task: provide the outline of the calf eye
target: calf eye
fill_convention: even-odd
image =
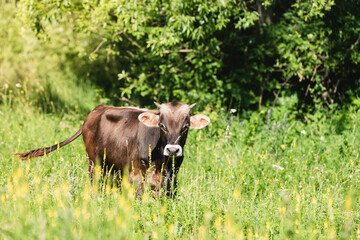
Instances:
[[[167,131],[167,130],[166,126],[162,123],[160,123],[159,126],[161,129],[161,130],[166,131]]]
[[[190,125],[186,124],[184,125],[182,130],[184,131],[188,129],[190,127],[188,126]]]

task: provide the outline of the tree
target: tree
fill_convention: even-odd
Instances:
[[[275,104],[280,95],[297,94],[301,103],[319,102],[331,107],[333,103],[345,100],[349,95],[354,96],[359,92],[359,70],[356,66],[360,59],[358,44],[360,35],[359,2],[353,1],[316,0],[310,1],[260,0],[237,1],[233,0],[205,1],[176,0],[170,1],[144,0],[92,1],[76,1],[46,0],[38,1],[22,0],[20,6],[20,11],[23,17],[41,37],[46,36],[50,22],[72,21],[75,30],[87,33],[90,39],[97,40],[97,45],[88,51],[88,56],[94,67],[88,70],[88,74],[94,83],[105,89],[106,95],[110,97],[126,97],[142,105],[150,105],[154,99],[161,102],[175,99],[188,102],[197,102],[203,107],[210,103],[215,106],[225,105],[230,107],[255,108],[266,103]]]

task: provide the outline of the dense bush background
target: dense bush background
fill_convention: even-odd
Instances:
[[[275,105],[279,96],[296,95],[299,100],[299,106],[311,106],[317,102],[330,108],[335,104],[350,102],[359,92],[359,71],[360,54],[359,50],[360,30],[360,2],[355,0],[350,1],[320,0],[307,1],[257,0],[237,1],[233,0],[205,1],[180,0],[166,1],[151,0],[143,1],[128,0],[110,1],[73,1],[51,0],[36,1],[24,0],[17,4],[18,16],[46,42],[57,39],[66,32],[71,31],[71,37],[61,41],[68,47],[58,49],[68,51],[64,60],[77,77],[83,78],[97,87],[103,96],[115,102],[121,97],[125,97],[142,106],[151,104],[153,100],[162,102],[176,99],[189,102],[196,102],[203,107],[210,103],[214,106],[223,106],[244,109],[254,109],[266,104]],[[73,40],[83,35],[81,46],[81,51]],[[53,32],[54,25],[62,28],[62,32]]]

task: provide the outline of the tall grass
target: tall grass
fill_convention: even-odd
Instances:
[[[135,189],[125,179],[122,185],[122,191],[108,187],[103,192],[89,182],[83,143],[79,140],[47,156],[22,162],[9,154],[15,151],[22,151],[55,143],[66,138],[78,129],[80,121],[61,119],[53,115],[45,115],[30,109],[26,112],[22,108],[12,109],[1,106],[0,121],[4,123],[1,130],[0,189],[0,236],[4,239],[40,238],[49,239],[57,238],[88,239],[108,238],[133,239],[161,239],[186,238],[207,239],[211,238],[230,239],[240,238],[257,239],[352,239],[360,237],[359,213],[359,133],[357,125],[360,119],[360,112],[354,109],[349,112],[345,128],[340,134],[333,130],[334,119],[310,120],[307,124],[291,118],[277,118],[275,111],[281,112],[280,108],[273,110],[274,115],[264,112],[253,113],[246,121],[235,117],[227,131],[217,131],[227,127],[229,115],[210,112],[213,121],[207,130],[191,131],[185,151],[185,160],[179,174],[178,196],[174,201],[166,198],[153,199],[147,191],[141,200],[134,198]]]
[[[360,238],[360,219],[359,200],[360,186],[359,141],[360,102],[355,99],[352,106],[343,111],[331,112],[320,110],[299,120],[296,110],[296,98],[279,98],[279,106],[248,114],[246,118],[217,111],[206,110],[212,121],[206,129],[190,132],[185,150],[185,159],[179,173],[178,195],[174,201],[164,197],[153,199],[147,191],[140,200],[134,197],[135,188],[124,178],[121,189],[106,187],[103,192],[89,182],[83,141],[79,139],[65,147],[46,156],[22,162],[10,154],[56,143],[67,138],[77,131],[88,112],[97,102],[91,86],[86,84],[86,79],[79,79],[64,62],[66,49],[56,51],[51,43],[41,43],[14,18],[14,5],[1,3],[0,26],[8,26],[0,32],[0,39],[8,44],[0,44],[0,209],[0,239],[199,239],[351,239]],[[66,41],[73,35],[57,30],[64,35],[64,46],[81,46],[81,42]]]

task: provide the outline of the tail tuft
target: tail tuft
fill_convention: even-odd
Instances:
[[[44,154],[44,148],[38,148],[40,149],[31,150],[27,152],[23,153],[13,153],[13,155],[17,155],[17,157],[18,157],[22,160],[28,160],[28,159],[40,156],[43,156]]]

